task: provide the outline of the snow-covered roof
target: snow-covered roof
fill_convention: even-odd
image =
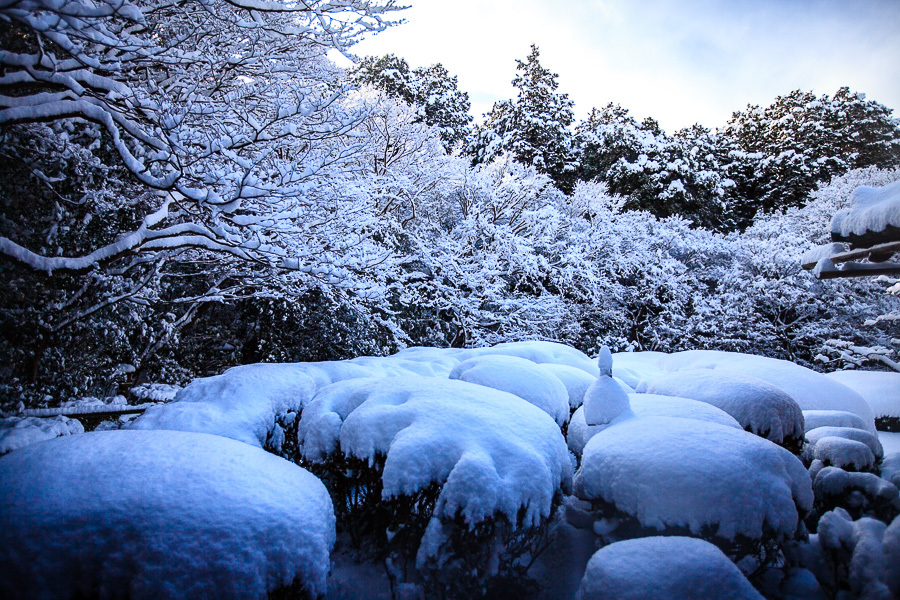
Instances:
[[[851,204],[850,208],[839,211],[834,215],[831,225],[832,235],[838,240],[874,233],[883,232],[890,227],[900,229],[900,181],[881,187],[860,186],[853,191],[850,198]]]
[[[106,431],[63,437],[25,447],[0,458],[0,596],[7,598],[131,597],[136,598],[267,598],[267,591],[291,584],[295,577],[313,595],[324,593],[336,525],[330,497],[322,482],[301,467],[252,446],[218,436],[170,431]]]

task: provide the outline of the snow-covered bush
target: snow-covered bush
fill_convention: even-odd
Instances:
[[[639,392],[688,398],[708,403],[724,411],[736,419],[744,429],[798,453],[803,443],[804,420],[801,409],[791,396],[763,380],[735,373],[722,373],[707,369],[687,369],[673,372],[654,379],[638,388]]]
[[[897,487],[885,480],[871,473],[849,472],[837,467],[825,467],[818,471],[813,482],[813,489],[815,496],[814,509],[806,523],[815,531],[819,517],[827,512],[837,508],[844,510],[854,518],[869,517],[889,523],[900,513],[900,500]]]
[[[557,377],[543,366],[526,359],[512,356],[486,354],[467,359],[455,367],[449,375],[449,379],[457,379],[511,393],[538,407],[549,415],[562,427],[568,422],[570,411],[570,401],[567,389]]]
[[[705,541],[687,537],[668,536],[664,537],[648,537],[617,542],[603,547],[590,560],[576,596],[577,600],[668,600],[676,598],[683,600],[708,600],[729,598],[735,600],[763,600],[761,596],[728,557],[717,547]]]
[[[559,427],[544,411],[511,394],[462,381],[409,375],[381,378],[350,379],[322,388],[303,410],[299,427],[302,456],[313,472],[321,475],[335,502],[339,527],[365,556],[384,561],[393,580],[423,584],[428,590],[446,590],[447,595],[464,597],[489,593],[495,584],[520,585],[525,581],[521,555],[536,552],[544,527],[563,490],[569,488],[572,468]]]
[[[0,419],[0,456],[22,447],[41,441],[67,435],[84,433],[84,428],[79,420],[60,415],[52,419],[48,418],[24,417],[11,417]]]
[[[878,520],[866,517],[855,520],[841,507],[822,515],[817,533],[810,536],[809,541],[798,548],[794,557],[800,564],[814,573],[823,590],[832,598],[841,600],[864,599],[888,600],[896,597],[900,577],[898,533],[900,521],[896,519],[890,527]]]
[[[246,444],[213,435],[167,431],[112,431],[63,437],[23,448],[0,458],[0,572],[0,591],[5,598],[76,597],[115,598],[265,598],[282,587],[314,597],[324,592],[335,533],[331,500],[322,483],[304,469]]]

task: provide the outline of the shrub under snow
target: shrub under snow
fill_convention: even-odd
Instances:
[[[0,456],[22,447],[41,441],[84,432],[84,428],[79,420],[60,415],[54,418],[20,417],[10,417],[0,420]]]
[[[802,412],[793,398],[778,388],[760,379],[733,373],[723,373],[708,369],[687,369],[665,374],[641,385],[638,391],[656,394],[689,398],[708,403],[724,411],[736,419],[744,429],[785,447],[798,449],[802,444],[804,421]]]
[[[335,533],[331,499],[322,483],[306,470],[252,446],[218,436],[170,431],[107,431],[60,438],[23,448],[0,459],[0,573],[0,595],[6,598],[60,598],[77,597],[153,599],[160,598],[266,598],[267,592],[295,585],[314,595],[324,592]]]
[[[761,596],[732,562],[715,546],[705,541],[688,537],[668,536],[664,537],[647,537],[617,542],[600,549],[590,560],[576,597],[579,600],[763,600]]]

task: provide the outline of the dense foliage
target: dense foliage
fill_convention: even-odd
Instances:
[[[59,3],[17,2],[2,8],[4,49],[0,93],[0,256],[0,342],[3,409],[62,401],[71,396],[103,396],[143,381],[183,382],[239,363],[328,359],[391,352],[408,345],[467,346],[530,338],[556,339],[593,353],[604,343],[616,349],[724,348],[788,358],[809,365],[854,363],[845,346],[873,348],[895,358],[898,320],[887,318],[896,302],[882,281],[818,282],[799,270],[799,256],[812,245],[826,241],[829,220],[856,185],[888,183],[900,177],[900,129],[887,108],[842,88],[833,98],[792,92],[765,109],[752,106],[715,132],[696,126],[669,136],[651,118],[638,124],[623,107],[609,105],[575,125],[571,101],[559,91],[556,75],[541,65],[537,47],[516,68],[517,98],[498,103],[471,136],[467,96],[441,65],[413,69],[400,57],[366,58],[347,77],[324,56],[329,47],[345,49],[361,34],[388,26],[392,2],[317,3],[263,10],[257,2],[207,0],[185,7],[145,0],[111,13],[112,0],[67,21],[52,20]]]

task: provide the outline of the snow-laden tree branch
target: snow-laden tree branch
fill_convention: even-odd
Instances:
[[[185,3],[162,0],[2,0],[0,18],[8,24],[10,41],[0,54],[0,127],[41,122],[91,122],[101,128],[93,150],[97,155],[108,148],[140,185],[160,191],[164,199],[130,231],[121,231],[115,240],[77,255],[50,255],[10,236],[0,237],[0,252],[35,269],[82,271],[127,254],[191,247],[271,266],[305,266],[312,255],[295,235],[289,240],[280,235],[301,221],[322,222],[334,206],[323,207],[314,190],[319,179],[340,176],[342,167],[362,146],[347,135],[366,117],[363,110],[347,110],[340,101],[345,89],[338,71],[324,55],[329,48],[345,49],[366,33],[378,32],[393,24],[394,0],[358,0],[287,2],[244,0],[197,0]],[[281,215],[291,227],[280,226],[275,215]]]

